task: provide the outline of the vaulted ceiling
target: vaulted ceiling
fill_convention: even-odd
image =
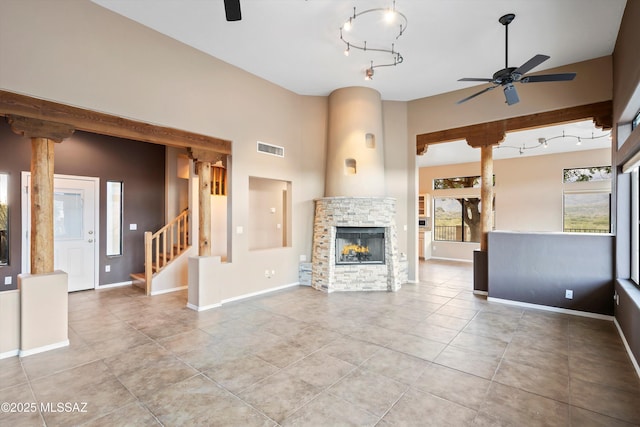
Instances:
[[[373,80],[364,81],[366,68],[387,58],[370,51],[351,50],[349,57],[344,55],[345,45],[340,39],[340,28],[353,13],[371,9],[392,7],[394,0],[241,0],[242,21],[227,22],[222,0],[91,0],[97,4],[224,61],[299,94],[325,96],[338,87],[369,86],[379,91],[384,100],[408,101],[477,85],[457,80],[463,77],[488,77],[505,66],[505,30],[497,19],[508,12],[517,16],[509,27],[509,66],[517,67],[537,54],[550,55],[550,59],[534,69],[534,72],[609,55],[613,52],[626,0],[396,0],[395,7],[407,17],[408,24],[402,36],[395,40],[394,49],[402,54],[404,61],[396,66],[377,68]],[[556,139],[551,150],[520,150],[524,146],[533,146],[539,138],[549,138],[563,133],[587,136],[604,134],[586,123],[532,131],[509,136],[495,155],[507,157],[580,149],[571,138]],[[459,142],[431,148],[430,154],[419,160],[419,165],[442,164],[452,157],[458,161],[474,161],[478,152]],[[367,26],[357,34],[366,37],[371,45],[395,36],[395,32],[390,30],[371,13],[356,22]],[[493,91],[483,95],[487,102],[504,102],[502,91]],[[600,138],[583,145],[595,148],[609,146],[608,138]],[[488,86],[481,83],[478,90]]]
[[[390,8],[394,0],[241,0],[242,21],[226,22],[222,0],[91,0],[98,4],[204,52],[299,94],[312,95],[327,95],[336,88],[358,85],[366,85],[377,89],[385,100],[411,100],[476,85],[456,81],[463,77],[489,77],[505,65],[504,27],[497,20],[506,13],[516,13],[516,18],[509,27],[509,66],[517,67],[538,53],[552,57],[533,71],[538,71],[609,55],[613,50],[626,0],[396,0],[395,7],[407,17],[408,24],[403,35],[395,41],[395,49],[403,54],[404,62],[397,66],[376,69],[373,80],[364,82],[364,73],[371,60],[379,59],[374,52],[352,51],[349,57],[344,56],[345,45],[339,38],[340,28],[353,13],[375,8]],[[358,35],[368,39],[370,46],[396,36],[386,28],[390,25],[362,15],[362,25],[367,26]],[[503,97],[495,91],[488,96]]]

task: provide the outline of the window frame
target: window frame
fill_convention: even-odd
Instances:
[[[7,172],[0,172],[0,175],[4,177],[4,179],[0,181],[0,185],[4,185],[4,190],[0,189],[0,196],[4,195],[6,199],[5,204],[6,208],[4,213],[6,222],[6,228],[4,237],[4,241],[6,246],[6,262],[2,262],[0,259],[0,268],[10,266],[11,257],[10,242],[11,242],[10,235],[10,206],[9,202],[10,182],[10,174]],[[4,181],[4,184],[1,182]],[[2,238],[0,235],[0,239]]]
[[[640,286],[640,167],[636,166],[631,172],[631,228],[630,275],[631,280],[638,286]]]
[[[123,207],[124,201],[124,182],[120,180],[107,180],[106,184],[105,233],[106,231],[105,242],[105,253],[107,257],[116,257],[123,256],[123,222],[124,211]],[[118,205],[114,211],[110,189],[112,184],[119,184],[119,207]],[[113,232],[112,228],[118,226],[118,243],[118,252],[111,251]],[[119,220],[119,224],[114,224],[113,217],[116,213]]]
[[[612,197],[610,190],[600,189],[572,190],[563,189],[562,210],[562,232],[587,233],[611,233],[612,225],[611,211]],[[606,194],[608,197],[608,207],[607,211],[608,221],[608,227],[607,231],[567,231],[566,226],[566,199],[567,195],[593,195],[596,194]],[[583,229],[586,230],[596,230],[595,228],[593,229]]]

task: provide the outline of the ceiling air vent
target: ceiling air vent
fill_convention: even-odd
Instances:
[[[266,154],[273,155],[279,157],[284,157],[284,147],[277,146],[272,144],[264,143],[266,142],[257,141],[257,151]]]

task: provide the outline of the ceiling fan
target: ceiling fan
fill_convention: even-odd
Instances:
[[[499,18],[499,22],[505,26],[505,68],[494,73],[492,78],[462,78],[457,81],[464,81],[487,82],[494,85],[457,102],[457,104],[463,103],[497,87],[502,85],[505,96],[507,105],[512,105],[519,102],[519,98],[516,89],[513,84],[514,82],[527,83],[565,81],[569,81],[575,79],[576,73],[547,74],[545,75],[525,76],[525,74],[551,57],[540,54],[536,55],[519,67],[508,67],[508,27],[515,17],[515,14],[511,13]]]
[[[237,21],[241,20],[240,0],[224,0],[225,12],[227,21]]]

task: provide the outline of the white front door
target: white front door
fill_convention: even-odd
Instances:
[[[54,269],[65,271],[68,275],[68,292],[97,288],[98,205],[97,198],[99,190],[99,178],[54,175],[54,186],[53,218],[54,226]],[[23,217],[23,227],[26,231],[23,243],[23,271],[30,272],[30,240],[29,236],[31,213],[28,192],[24,192],[23,197],[23,212],[27,213]],[[31,188],[30,173],[25,172],[22,177],[26,176],[25,188]]]

